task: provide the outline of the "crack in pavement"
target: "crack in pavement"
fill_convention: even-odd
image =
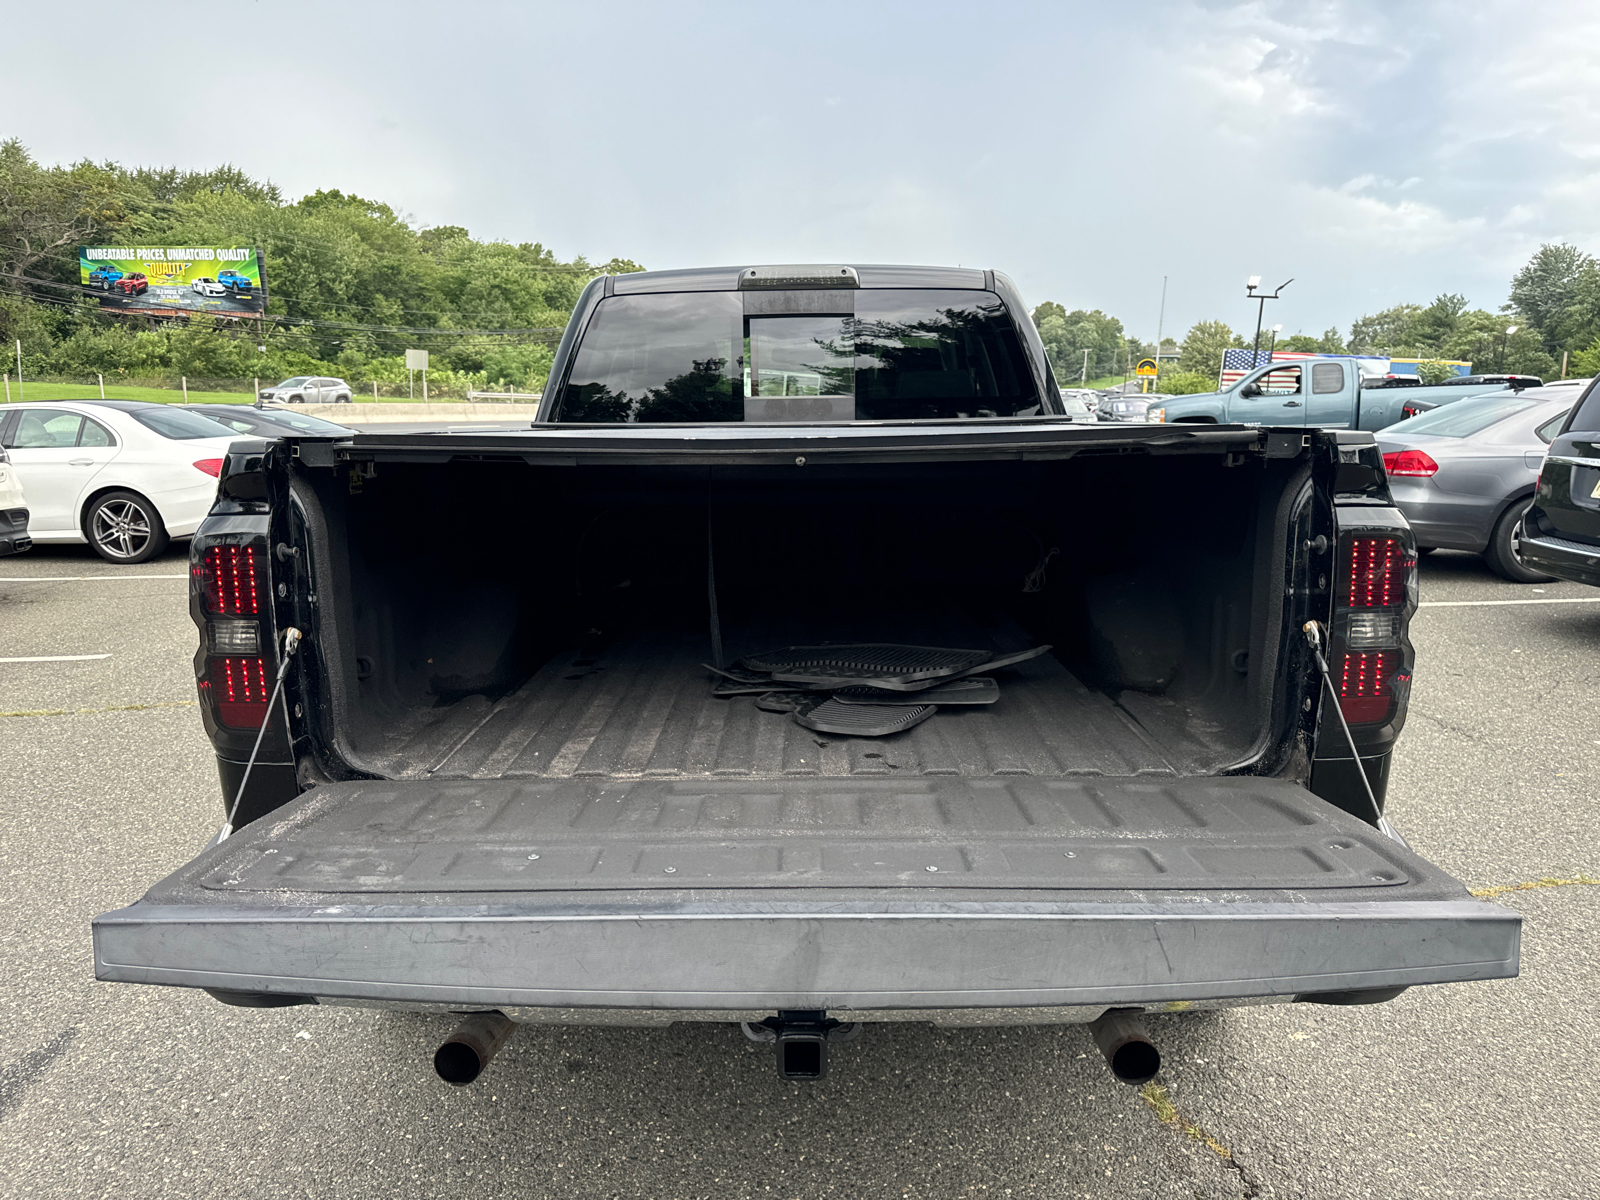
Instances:
[[[78,1032],[77,1027],[69,1027],[43,1046],[24,1055],[15,1063],[0,1070],[0,1119],[4,1118],[20,1105],[27,1092],[41,1079],[48,1068],[63,1055]]]
[[[0,711],[0,718],[17,717],[45,717],[65,715],[90,715],[116,712],[135,711],[198,706],[198,700],[178,701],[123,705],[94,708],[28,710]]]
[[[1548,877],[1511,884],[1498,885],[1469,890],[1471,895],[1482,898],[1491,898],[1512,892],[1527,891],[1546,888],[1574,886],[1600,886],[1600,879],[1584,875],[1571,878]]]
[[[1218,1156],[1226,1168],[1237,1173],[1247,1198],[1257,1197],[1262,1193],[1259,1181],[1236,1160],[1231,1150],[1202,1128],[1186,1118],[1176,1106],[1163,1086],[1152,1081],[1140,1089],[1140,1098],[1150,1110],[1163,1124],[1181,1133],[1187,1138],[1204,1146]]]

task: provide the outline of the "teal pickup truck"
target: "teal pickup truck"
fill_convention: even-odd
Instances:
[[[1331,357],[1298,359],[1259,367],[1223,391],[1174,397],[1147,411],[1146,421],[1157,423],[1204,423],[1273,425],[1303,425],[1320,428],[1384,429],[1402,419],[1402,405],[1419,400],[1434,406],[1506,389],[1507,383],[1452,384],[1429,387],[1363,388],[1361,374],[1351,360]]]

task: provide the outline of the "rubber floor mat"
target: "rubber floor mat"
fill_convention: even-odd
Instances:
[[[712,695],[717,698],[727,698],[748,695],[760,695],[774,692],[791,693],[797,695],[811,693],[813,689],[797,685],[790,686],[776,685],[769,677],[759,682],[751,683],[738,683],[731,681],[721,681],[713,686]]]
[[[804,704],[816,698],[805,693],[796,691],[769,691],[757,697],[755,702],[756,707],[764,711],[776,713],[792,713]]]
[[[861,705],[895,705],[899,706],[929,704],[948,706],[986,705],[995,703],[1000,697],[1000,688],[996,681],[986,676],[977,675],[913,692],[896,692],[865,686],[853,686],[840,689],[834,693],[835,698],[843,703]]]
[[[794,720],[800,725],[820,732],[859,737],[886,736],[906,731],[922,723],[936,711],[936,706],[875,705],[847,704],[831,698],[826,700],[807,699],[793,713]]]
[[[986,675],[990,672],[1022,663],[1042,656],[1052,649],[1051,645],[1045,644],[1022,651],[994,657],[958,675],[955,679],[963,679],[973,676]]]
[[[994,657],[990,651],[877,643],[847,645],[789,647],[746,657],[738,665],[747,670],[769,672],[776,681],[834,687],[866,682],[893,690],[906,690],[965,673]]]

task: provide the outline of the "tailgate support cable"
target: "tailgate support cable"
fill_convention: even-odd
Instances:
[[[1311,649],[1329,695],[1333,702],[1332,706],[1346,739],[1358,777],[1360,778],[1371,808],[1370,822],[1375,826],[1382,828],[1384,819],[1355,744],[1354,739],[1339,703],[1339,696],[1331,676],[1331,671],[1322,651],[1322,627],[1315,621],[1307,621],[1303,627],[1303,632]]]
[[[225,823],[217,837],[218,842],[227,839],[233,831],[234,823],[249,777],[259,753],[266,729],[272,717],[272,710],[282,692],[289,667],[303,634],[296,628],[290,627],[284,633],[284,653],[279,665],[273,693],[268,702],[262,724]]]
[[[707,511],[707,578],[712,662],[719,671],[725,666],[720,625],[714,565],[714,548],[712,494],[712,469],[708,466],[706,499]]]

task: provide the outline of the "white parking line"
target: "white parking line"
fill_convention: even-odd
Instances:
[[[0,664],[19,663],[86,661],[106,659],[112,656],[109,652],[99,654],[50,656],[32,657],[0,657]]]
[[[1555,598],[1504,600],[1486,600],[1435,602],[1421,602],[1419,607],[1445,607],[1496,606],[1540,604],[1600,603],[1600,597],[1582,597],[1580,598]]]
[[[137,575],[108,575],[48,577],[18,577],[0,576],[0,583],[23,582],[53,582],[80,581],[170,579],[189,579],[189,574],[139,574]]]

